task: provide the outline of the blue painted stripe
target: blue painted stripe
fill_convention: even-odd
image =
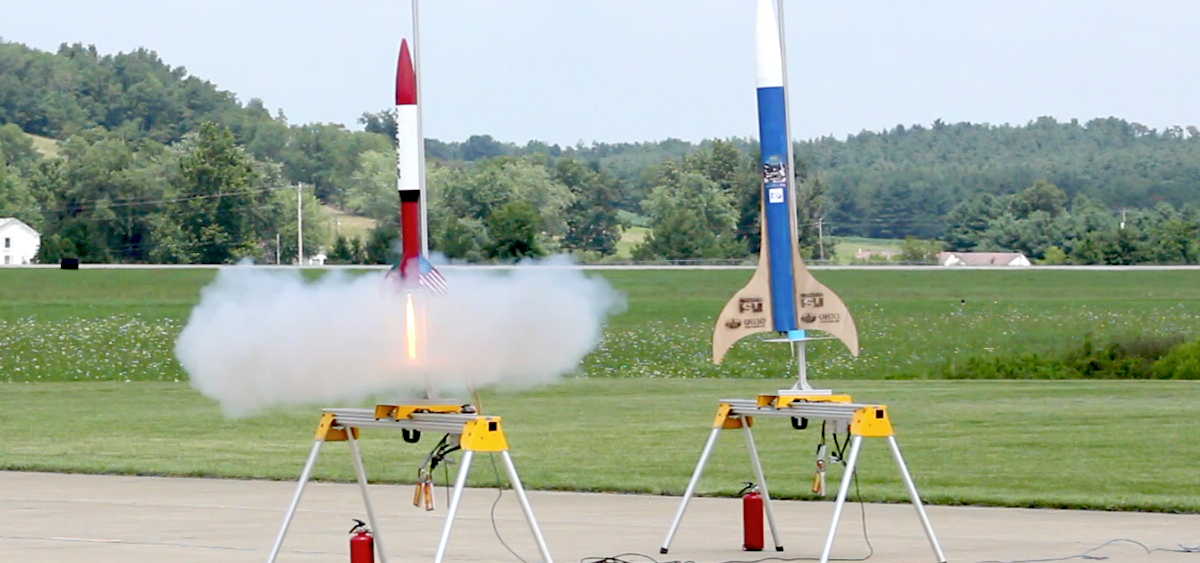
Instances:
[[[788,160],[785,100],[784,88],[780,87],[758,89],[758,101],[763,192],[765,231],[768,241],[770,269],[769,275],[771,304],[774,330],[783,334],[796,329],[792,251],[792,238],[790,214],[790,192],[786,178],[791,172]]]

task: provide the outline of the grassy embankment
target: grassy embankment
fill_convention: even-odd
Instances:
[[[330,218],[332,230],[331,238],[328,243],[330,249],[335,241],[336,236],[340,235],[349,239],[358,239],[365,243],[369,236],[370,231],[374,228],[376,222],[368,217],[353,214],[325,204],[323,208]]]
[[[44,157],[57,157],[59,153],[58,141],[52,138],[26,133],[31,140],[35,149]]]
[[[616,254],[619,258],[626,259],[630,259],[634,248],[645,240],[646,236],[650,231],[648,227],[630,226],[622,231],[622,235],[616,246]]]
[[[836,263],[841,264],[850,264],[858,251],[879,252],[892,252],[899,253],[904,240],[894,239],[876,239],[860,237],[836,237]]]

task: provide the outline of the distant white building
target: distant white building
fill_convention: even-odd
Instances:
[[[23,222],[15,218],[0,218],[0,266],[25,265],[33,263],[40,245],[40,234]]]
[[[943,266],[985,266],[1018,267],[1030,266],[1031,263],[1026,256],[1021,253],[959,252],[943,252],[938,254],[938,263]]]
[[[327,260],[327,255],[323,250],[319,250],[317,254],[307,257],[305,261],[307,265],[324,266]]]

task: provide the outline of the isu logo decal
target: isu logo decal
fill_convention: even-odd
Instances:
[[[823,293],[806,293],[800,295],[800,306],[804,308],[821,308],[824,306]]]
[[[739,301],[739,313],[760,313],[764,311],[763,300],[760,298],[741,298]]]

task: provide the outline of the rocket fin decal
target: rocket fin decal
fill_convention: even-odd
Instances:
[[[793,246],[793,258],[797,313],[796,317],[798,328],[802,330],[815,330],[825,332],[835,337],[843,343],[856,358],[859,354],[858,337],[856,326],[848,309],[837,295],[815,279],[805,266],[799,255],[798,249]]]
[[[772,330],[772,322],[769,281],[769,266],[765,251],[761,257],[755,273],[748,284],[736,293],[723,309],[717,320],[712,337],[712,358],[714,364],[720,364],[725,354],[733,344],[749,335]]]

